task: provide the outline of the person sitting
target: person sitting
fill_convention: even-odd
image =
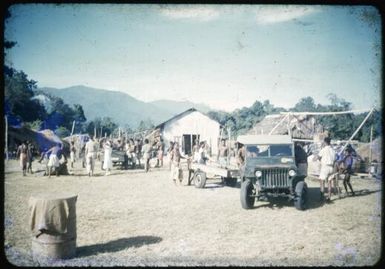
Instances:
[[[254,158],[258,156],[259,151],[257,147],[253,146],[249,146],[248,148],[247,146],[247,157],[252,158]]]

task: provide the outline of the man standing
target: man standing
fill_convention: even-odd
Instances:
[[[145,172],[148,172],[149,170],[149,162],[151,157],[151,153],[152,147],[149,143],[149,141],[147,138],[144,140],[144,144],[142,148],[144,163],[144,168]]]
[[[164,144],[162,139],[160,138],[159,142],[157,144],[157,165],[155,166],[159,167],[163,167],[163,160],[164,148]]]
[[[139,168],[141,166],[140,162],[141,156],[141,151],[142,149],[140,139],[136,139],[134,145],[134,150],[136,159],[135,164],[135,168],[137,164]]]
[[[218,151],[217,158],[217,162],[218,160],[221,167],[226,167],[229,153],[228,150],[228,148],[226,144],[226,140],[224,139],[222,139],[222,144],[219,146]]]
[[[32,167],[33,157],[34,151],[34,147],[32,143],[28,141],[27,144],[27,161],[28,165],[27,168],[27,172],[31,172],[29,173],[33,174]]]
[[[86,165],[87,173],[89,176],[93,176],[95,163],[96,155],[97,151],[97,147],[92,135],[90,135],[90,138],[88,142],[86,143],[85,148]]]
[[[347,186],[349,186],[352,195],[354,196],[355,194],[353,190],[352,186],[350,182],[350,177],[352,173],[353,175],[353,171],[352,167],[353,163],[352,149],[350,148],[346,148],[343,160],[341,162],[341,174],[344,174],[343,183],[346,192],[348,195],[348,191]]]
[[[246,152],[244,145],[238,142],[238,148],[239,146],[237,153],[237,164],[238,168],[242,168],[243,167],[245,162]]]
[[[170,159],[172,163],[171,166],[171,178],[174,182],[175,185],[178,182],[180,186],[182,184],[183,176],[183,172],[180,164],[181,158],[185,159],[186,158],[182,156],[179,149],[179,143],[177,142],[176,141],[170,155]]]
[[[49,149],[46,153],[47,155],[50,154],[49,156],[48,167],[48,173],[49,179],[51,176],[53,166],[55,169],[56,176],[59,176],[59,170],[60,162],[59,162],[62,152],[62,150],[63,144],[60,148],[58,142],[56,145]]]
[[[71,168],[74,168],[75,157],[76,155],[75,156],[76,152],[76,148],[74,142],[75,141],[71,141],[70,150],[70,154]]]
[[[25,142],[23,142],[18,148],[16,154],[16,156],[19,156],[20,160],[20,165],[22,169],[23,175],[24,176],[26,176],[27,160],[27,146]]]
[[[324,192],[325,182],[329,177],[329,176],[333,174],[333,170],[336,154],[332,147],[330,145],[331,140],[328,136],[324,140],[324,146],[318,154],[318,158],[321,160],[320,179],[320,198],[322,202],[324,199]],[[330,202],[331,194],[331,181],[328,180],[328,199]]]
[[[298,169],[298,172],[299,176],[303,176],[305,178],[307,175],[308,162],[307,161],[307,155],[304,149],[303,150],[303,145],[299,142],[298,141],[295,145],[295,162]]]

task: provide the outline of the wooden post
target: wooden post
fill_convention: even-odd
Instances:
[[[291,114],[289,112],[288,117],[288,123],[287,124],[288,134],[291,138],[292,135],[291,134],[291,129],[290,125],[291,117],[290,118]]]
[[[75,121],[74,119],[71,132],[71,137],[73,134],[75,125]]]
[[[103,127],[101,125],[100,130],[100,138],[102,138],[102,129]]]
[[[373,131],[373,124],[371,127],[370,133],[370,137],[369,152],[369,164],[373,163],[372,162],[372,147]]]
[[[227,160],[226,164],[227,166],[230,162],[230,156],[231,144],[230,146],[231,140],[231,128],[229,127],[227,128],[228,132],[228,149]]]
[[[5,148],[6,158],[7,162],[9,160],[8,153],[8,123],[7,116],[5,116]]]
[[[94,139],[96,139],[96,125],[94,128]]]
[[[286,114],[278,123],[269,133],[270,136],[280,124],[290,115],[288,114]]]
[[[194,135],[190,134],[190,151],[192,155],[193,149],[192,151],[193,147],[193,136]]]

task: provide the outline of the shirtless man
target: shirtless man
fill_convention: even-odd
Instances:
[[[218,149],[217,160],[219,163],[221,167],[225,167],[228,163],[228,158],[229,152],[228,148],[226,144],[226,140],[224,139],[222,139],[222,142]]]

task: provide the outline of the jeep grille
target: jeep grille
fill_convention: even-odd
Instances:
[[[285,168],[275,168],[271,169],[264,169],[260,171],[262,171],[262,175],[260,183],[261,187],[268,188],[278,188],[289,187],[289,177],[288,173],[289,169]]]

